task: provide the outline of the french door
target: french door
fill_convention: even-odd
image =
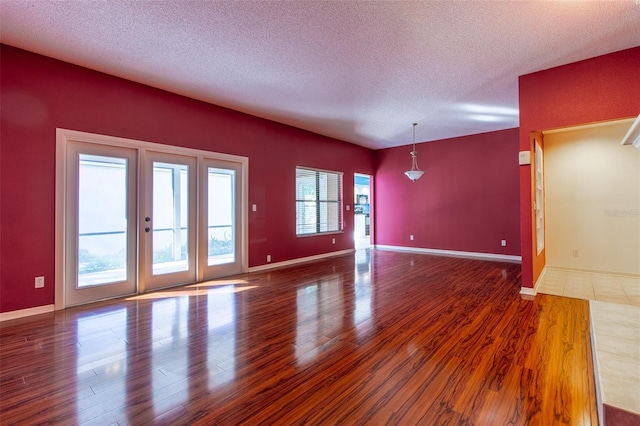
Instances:
[[[246,186],[247,162],[246,158],[179,148],[171,149],[155,144],[58,129],[58,182],[56,197],[62,213],[57,217],[56,246],[61,248],[56,254],[64,267],[56,273],[56,304],[58,308],[241,273],[246,269]]]
[[[192,157],[158,152],[146,152],[143,183],[144,205],[143,221],[141,223],[144,252],[143,258],[144,272],[142,277],[145,291],[196,281],[196,158]]]
[[[64,268],[65,305],[69,306],[134,293],[137,287],[136,253],[137,229],[136,217],[137,183],[137,151],[133,149],[78,142],[67,145],[66,205],[64,245],[66,254]]]
[[[242,211],[240,194],[243,192],[241,182],[241,163],[210,159],[202,160],[200,185],[201,189],[200,201],[201,211],[199,216],[202,220],[200,239],[200,274],[203,279],[209,279],[236,274],[243,272],[242,256],[243,250],[243,239],[238,237],[241,235]]]

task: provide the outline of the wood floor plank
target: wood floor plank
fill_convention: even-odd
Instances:
[[[5,322],[0,325],[0,425],[44,423],[102,425],[122,424],[285,425],[383,425],[530,425],[597,425],[587,302],[542,294],[530,300],[520,297],[520,264],[442,257],[370,249],[355,256],[346,255],[295,266],[242,275]]]

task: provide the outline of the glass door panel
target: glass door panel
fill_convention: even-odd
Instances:
[[[134,293],[136,289],[136,219],[136,202],[137,152],[131,149],[73,142],[67,146],[67,207],[66,226],[65,304],[69,306]]]
[[[235,234],[234,201],[235,171],[209,167],[207,168],[208,190],[208,220],[207,227],[208,231],[207,264],[209,266],[235,262]]]
[[[170,164],[159,162],[153,162],[153,226],[152,230],[153,250],[153,274],[157,275],[188,270],[188,236],[188,205],[189,201],[188,192],[188,165]]]
[[[79,154],[78,203],[78,288],[127,280],[127,258],[128,254],[127,241],[128,237],[126,208],[127,204],[127,158]]]
[[[196,227],[195,204],[195,168],[196,158],[153,152],[147,152],[145,191],[146,203],[144,222],[145,254],[145,290],[166,287],[195,281],[195,261],[196,257],[195,232]]]
[[[203,266],[203,279],[209,279],[234,274],[242,272],[242,239],[240,197],[241,186],[239,180],[241,165],[237,163],[206,159],[203,161],[201,187],[203,228],[201,234],[201,250],[200,261]]]

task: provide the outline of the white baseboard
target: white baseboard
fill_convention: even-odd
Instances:
[[[521,287],[520,293],[521,295],[530,296],[536,296],[536,290],[533,288],[525,287]]]
[[[535,283],[533,288],[525,287],[521,287],[520,295],[521,294],[523,295],[536,296],[539,287],[542,282],[542,281],[547,270],[547,267],[545,266],[539,276]]]
[[[51,305],[47,305],[30,308],[8,312],[0,313],[0,322],[15,319],[26,317],[39,314],[53,312],[54,310],[54,304],[49,304]]]
[[[390,250],[394,251],[411,252],[443,256],[467,258],[494,261],[502,261],[520,263],[521,261],[521,256],[507,255],[488,253],[471,252],[421,248],[396,246],[380,245],[375,245],[376,249]]]
[[[579,272],[593,274],[599,274],[616,276],[625,277],[640,278],[640,274],[631,272],[623,272],[602,270],[582,268],[576,268],[560,266],[555,266],[547,264],[545,268],[554,271]]]
[[[538,278],[535,283],[534,288],[534,292],[537,293],[540,286],[541,285],[547,271],[547,266],[545,265]]]
[[[594,327],[594,316],[593,309],[594,309],[592,301],[589,302],[590,333],[592,354],[591,355],[593,360],[593,370],[596,398],[596,404],[598,413],[598,417],[600,420],[599,425],[604,425],[603,418],[604,420],[604,408],[602,387],[601,374],[600,376],[601,368],[598,361],[600,361],[597,355],[597,344]]]
[[[300,258],[279,262],[271,263],[247,268],[249,273],[262,271],[286,266],[290,266],[298,264],[326,258],[338,256],[347,254],[355,252],[355,249],[348,249],[344,250],[332,252],[311,256]]]

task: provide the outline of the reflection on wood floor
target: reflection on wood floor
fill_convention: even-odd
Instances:
[[[542,294],[530,301],[520,297],[520,265],[367,249],[348,255],[281,269],[259,272],[2,323],[0,334],[0,424],[58,423],[63,424],[202,424],[213,425],[370,424],[432,425],[447,424],[503,425],[508,424],[597,424],[589,333],[587,301]]]

